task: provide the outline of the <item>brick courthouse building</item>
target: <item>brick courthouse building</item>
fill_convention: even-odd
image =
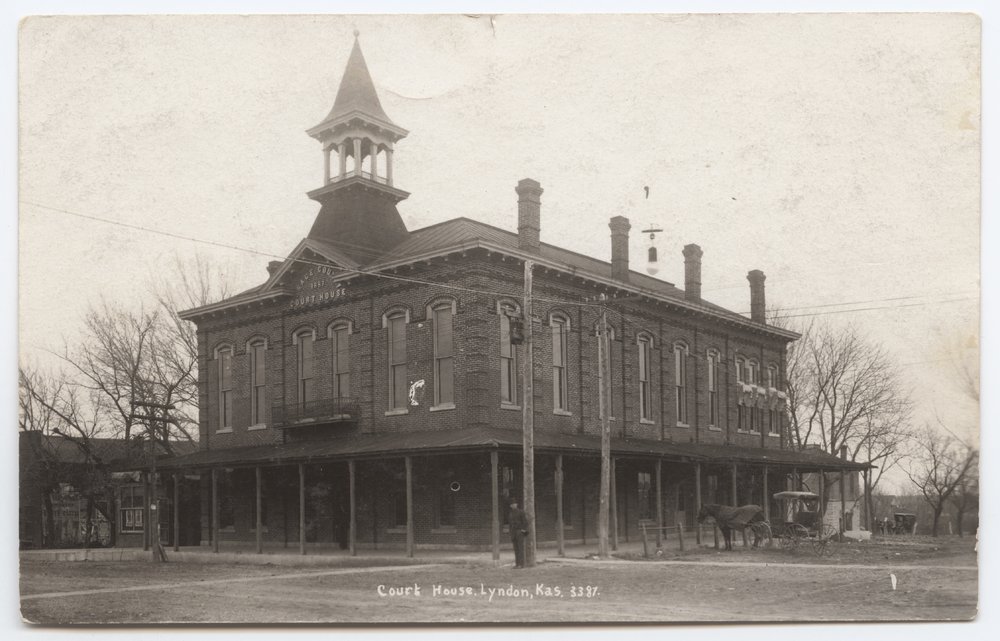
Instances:
[[[613,530],[617,538],[636,538],[641,523],[692,523],[699,502],[764,503],[764,494],[786,488],[794,472],[859,468],[821,452],[794,452],[786,445],[783,385],[785,348],[797,335],[764,323],[764,273],[750,271],[750,319],[701,299],[701,250],[693,244],[684,248],[685,289],[628,269],[629,220],[620,216],[610,219],[611,264],[540,242],[542,186],[528,178],[517,183],[517,234],[462,217],[418,230],[407,230],[396,207],[408,194],[394,185],[394,146],[408,134],[383,111],[357,41],[330,114],[307,133],[319,141],[324,156],[324,181],[308,195],[321,206],[310,232],[284,261],[271,262],[265,283],[226,300],[182,313],[199,328],[200,451],[159,462],[167,477],[196,473],[202,476],[201,541],[203,545],[275,547],[416,548],[498,549],[504,536],[505,497],[521,495],[523,347],[511,343],[510,318],[520,313],[526,260],[534,262],[534,402],[537,536],[540,543],[596,541],[600,460],[599,372],[596,329],[601,309],[592,301],[602,293],[610,298],[612,388]]]

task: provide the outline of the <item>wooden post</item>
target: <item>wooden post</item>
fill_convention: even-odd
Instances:
[[[646,526],[643,521],[640,525],[642,541],[643,555],[644,559],[649,557],[648,543],[647,538]]]
[[[299,481],[299,548],[301,556],[306,554],[305,540],[306,538],[305,532],[306,524],[305,513],[306,505],[305,482],[305,470],[304,463],[298,463]]]
[[[211,483],[212,505],[211,514],[212,522],[211,529],[213,550],[214,554],[219,552],[219,517],[218,494],[217,469],[212,467],[211,472]]]
[[[609,503],[610,519],[611,549],[616,552],[618,548],[618,530],[617,507],[616,470],[616,458],[610,457],[610,496]]]
[[[258,464],[255,468],[255,479],[256,483],[255,500],[256,509],[255,516],[256,548],[257,554],[262,554],[263,548],[262,525],[262,469]]]
[[[498,451],[493,449],[490,453],[491,469],[492,504],[491,521],[491,531],[492,557],[494,562],[498,562],[500,557],[499,547],[500,529],[499,506],[499,480]]]
[[[766,463],[763,467],[763,486],[762,490],[763,494],[763,505],[765,520],[770,521],[770,502],[768,478],[769,471]]]
[[[143,485],[143,517],[144,521],[143,532],[143,551],[149,551],[152,538],[151,529],[151,517],[150,502],[151,492],[149,480],[149,474],[144,471],[142,475]]]
[[[179,515],[179,483],[180,475],[174,472],[173,477],[173,551],[179,551],[179,538],[180,534]]]
[[[533,312],[532,299],[533,277],[533,262],[527,259],[524,263],[524,298],[523,303],[525,360],[523,381],[524,391],[522,420],[523,424],[523,506],[528,526],[528,532],[525,540],[524,559],[525,567],[534,567],[536,539],[533,450],[533,422],[534,418],[533,401]]]
[[[825,474],[821,469],[818,473],[818,485],[819,505],[819,526],[821,530],[825,521],[826,483]]]
[[[737,463],[733,462],[731,465],[731,494],[730,498],[734,507],[738,507],[740,504],[738,494],[737,478],[738,470]]]
[[[349,552],[351,556],[356,556],[357,522],[356,481],[356,474],[355,461],[352,459],[348,461],[349,483]]]
[[[700,463],[695,463],[695,518],[700,513],[702,505],[701,482],[701,470]],[[700,546],[702,542],[701,537],[701,531],[700,528],[696,531],[696,543]]]
[[[556,506],[556,523],[557,545],[557,552],[559,556],[564,556],[564,525],[563,502],[563,461],[562,454],[556,454],[555,486]]]
[[[610,393],[609,367],[608,349],[609,351],[607,317],[606,308],[602,308],[598,344],[598,365],[600,373],[598,380],[599,392],[598,407],[601,423],[601,456],[598,521],[598,553],[600,558],[609,558],[609,496],[611,492],[610,425],[611,398]],[[603,293],[600,298],[605,299]]]
[[[714,549],[719,550],[719,530],[717,525],[713,525],[713,531]]]
[[[840,530],[841,535],[847,529],[846,516],[846,494],[845,475],[843,470],[841,470],[839,481],[840,501],[841,499]]]
[[[662,536],[664,525],[663,503],[662,490],[662,460],[657,458],[656,467],[656,500],[657,510],[656,514],[657,522],[657,527],[656,544],[658,549],[662,547]]]
[[[683,524],[678,524],[677,527],[679,547],[680,552],[685,550],[685,546],[683,528]]]
[[[407,557],[412,558],[414,554],[414,525],[413,502],[412,467],[412,457],[406,456],[404,460],[405,466],[406,498],[406,510],[407,514],[406,533],[406,553]]]

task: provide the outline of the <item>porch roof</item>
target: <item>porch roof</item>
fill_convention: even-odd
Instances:
[[[795,450],[764,448],[750,448],[731,445],[697,444],[689,443],[676,446],[693,458],[714,462],[770,464],[785,467],[800,467],[805,470],[863,470],[869,468],[867,464],[848,461],[818,449]]]
[[[454,430],[430,430],[401,433],[362,434],[328,439],[214,450],[202,450],[186,455],[160,459],[156,462],[161,470],[201,468],[216,466],[240,466],[285,464],[327,459],[370,458],[411,454],[436,454],[490,449],[519,450],[522,445],[522,431],[489,427],[474,427]],[[797,465],[807,469],[863,469],[864,465],[851,463],[821,452],[798,452],[772,449],[758,450],[729,446],[682,444],[655,440],[611,439],[611,452],[617,456],[654,456],[678,461],[771,463],[789,466]],[[533,440],[538,451],[600,455],[600,437],[592,435],[568,434],[537,431]]]

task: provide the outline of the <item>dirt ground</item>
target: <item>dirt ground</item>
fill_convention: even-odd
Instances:
[[[134,562],[21,562],[22,615],[26,620],[42,624],[196,622],[264,623],[319,622],[323,623],[595,621],[646,622],[743,621],[962,620],[976,616],[977,578],[974,540],[913,538],[867,543],[833,543],[829,555],[820,557],[805,549],[796,551],[737,549],[729,553],[707,548],[689,549],[682,555],[671,549],[648,560],[633,555],[604,562],[577,557],[545,562],[527,571],[489,564],[444,564],[314,568],[259,565],[155,564]],[[897,577],[893,590],[890,575]]]

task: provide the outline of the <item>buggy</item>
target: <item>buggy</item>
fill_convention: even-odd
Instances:
[[[831,526],[823,522],[819,495],[811,492],[795,491],[783,491],[773,495],[774,499],[782,503],[784,516],[784,524],[772,526],[773,535],[784,549],[796,549],[801,545],[810,545],[815,553],[821,555],[829,551],[827,545],[837,531]]]

